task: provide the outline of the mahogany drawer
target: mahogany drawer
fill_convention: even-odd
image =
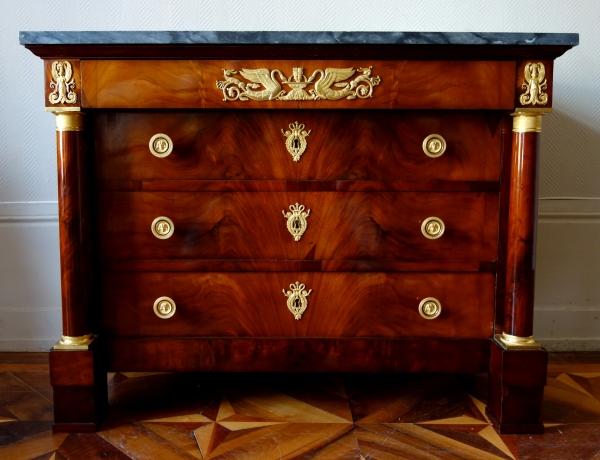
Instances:
[[[99,194],[98,217],[100,256],[106,259],[218,259],[375,260],[391,259],[454,260],[496,260],[498,228],[498,195],[494,193],[344,192],[229,192],[104,192]],[[288,229],[284,212],[297,203],[310,210],[304,234],[296,241]],[[172,220],[174,233],[168,239],[160,239],[152,233],[152,223],[162,215]],[[440,218],[446,228],[438,239],[427,238],[422,231],[423,222],[431,217]]]
[[[95,115],[95,133],[96,177],[100,180],[140,180],[179,179],[226,180],[287,179],[318,180],[499,181],[502,112],[370,111],[258,110],[249,111],[143,112],[106,112]],[[286,138],[281,130],[290,131],[289,125],[297,121],[305,126],[307,147],[297,163],[286,148]],[[169,156],[159,158],[150,153],[149,142],[156,133],[168,134],[174,145]],[[446,151],[440,156],[432,159],[423,152],[423,140],[432,133],[440,135],[446,140]]]
[[[238,337],[420,337],[475,338],[492,337],[495,276],[489,273],[435,273],[431,274],[415,273],[249,273],[126,273],[105,272],[102,276],[102,297],[103,332],[115,336],[167,336]],[[298,281],[305,285],[304,291],[313,290],[305,298],[309,303],[298,321],[287,307],[287,298],[281,290],[292,292],[290,285]],[[419,305],[423,299],[432,297],[441,303],[441,313],[436,319],[425,319],[419,312]],[[175,313],[169,318],[161,318],[153,311],[156,299],[167,296],[175,302]]]

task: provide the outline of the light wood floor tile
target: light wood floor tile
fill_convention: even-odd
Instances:
[[[49,431],[47,431],[8,445],[0,447],[0,458],[14,460],[30,460],[36,457],[56,451],[68,434],[53,434]]]
[[[415,374],[382,375],[306,374],[243,374],[243,385],[238,374],[111,373],[108,377],[112,412],[98,434],[51,434],[52,400],[47,364],[1,364],[0,381],[0,459],[19,460],[137,459],[256,460],[368,460],[407,459],[600,460],[600,358],[584,355],[580,363],[572,363],[564,356],[553,355],[544,400],[545,435],[498,435],[485,415],[487,375]]]
[[[136,423],[125,425],[99,432],[98,435],[119,450],[129,456],[137,460],[176,459],[192,459],[196,458],[185,451],[172,442],[156,434],[141,424]]]
[[[142,423],[143,426],[156,434],[175,446],[182,451],[197,459],[202,460],[202,456],[194,435],[192,430],[183,429],[176,426],[164,424]]]

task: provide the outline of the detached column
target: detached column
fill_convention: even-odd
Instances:
[[[54,393],[55,412],[53,430],[57,432],[95,432],[107,410],[107,396],[106,375],[98,343],[92,334],[90,317],[92,282],[92,262],[88,183],[85,142],[83,137],[84,115],[77,107],[52,110],[56,116],[56,137],[57,143],[59,222],[63,333],[61,339],[53,348],[50,354],[50,375]]]
[[[61,263],[62,313],[63,336],[53,349],[87,349],[93,340],[88,319],[89,302],[91,286],[90,272],[91,264],[87,187],[86,169],[84,165],[84,146],[82,137],[84,126],[84,113],[77,111],[56,111],[56,130],[58,177],[58,197],[59,209],[58,213]]]
[[[505,318],[503,331],[492,343],[490,367],[488,412],[499,433],[543,433],[541,414],[543,388],[546,383],[547,353],[533,338],[533,316],[537,207],[537,184],[540,134],[543,113],[534,110],[512,114],[513,122],[511,166],[506,268]]]

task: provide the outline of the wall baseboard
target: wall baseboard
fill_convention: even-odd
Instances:
[[[537,341],[542,344],[547,351],[552,352],[596,352],[600,351],[600,339],[591,338],[589,339],[554,339],[536,338]]]
[[[0,352],[48,352],[57,343],[60,337],[56,340],[36,340],[32,339],[0,340]]]

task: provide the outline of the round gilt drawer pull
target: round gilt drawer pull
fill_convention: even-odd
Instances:
[[[174,232],[174,224],[170,218],[163,216],[158,217],[152,222],[151,229],[154,236],[160,239],[167,239],[171,237]]]
[[[443,221],[439,218],[435,217],[429,217],[423,221],[421,226],[421,230],[424,236],[429,239],[435,239],[440,238],[443,234],[445,230],[445,225]]]
[[[168,297],[164,296],[156,299],[153,308],[155,313],[159,318],[163,319],[167,319],[171,317],[175,314],[176,309],[176,305],[174,301]]]
[[[173,143],[170,137],[163,133],[160,133],[153,135],[149,142],[149,148],[151,153],[155,156],[159,158],[163,158],[167,156],[172,152],[173,148]]]
[[[441,304],[438,300],[432,297],[428,297],[423,299],[420,303],[418,309],[421,316],[426,319],[431,320],[437,318],[440,314],[442,309]]]
[[[446,148],[446,142],[444,138],[440,135],[436,134],[431,134],[424,139],[423,144],[423,150],[426,155],[430,157],[435,158],[439,157],[445,152]]]

